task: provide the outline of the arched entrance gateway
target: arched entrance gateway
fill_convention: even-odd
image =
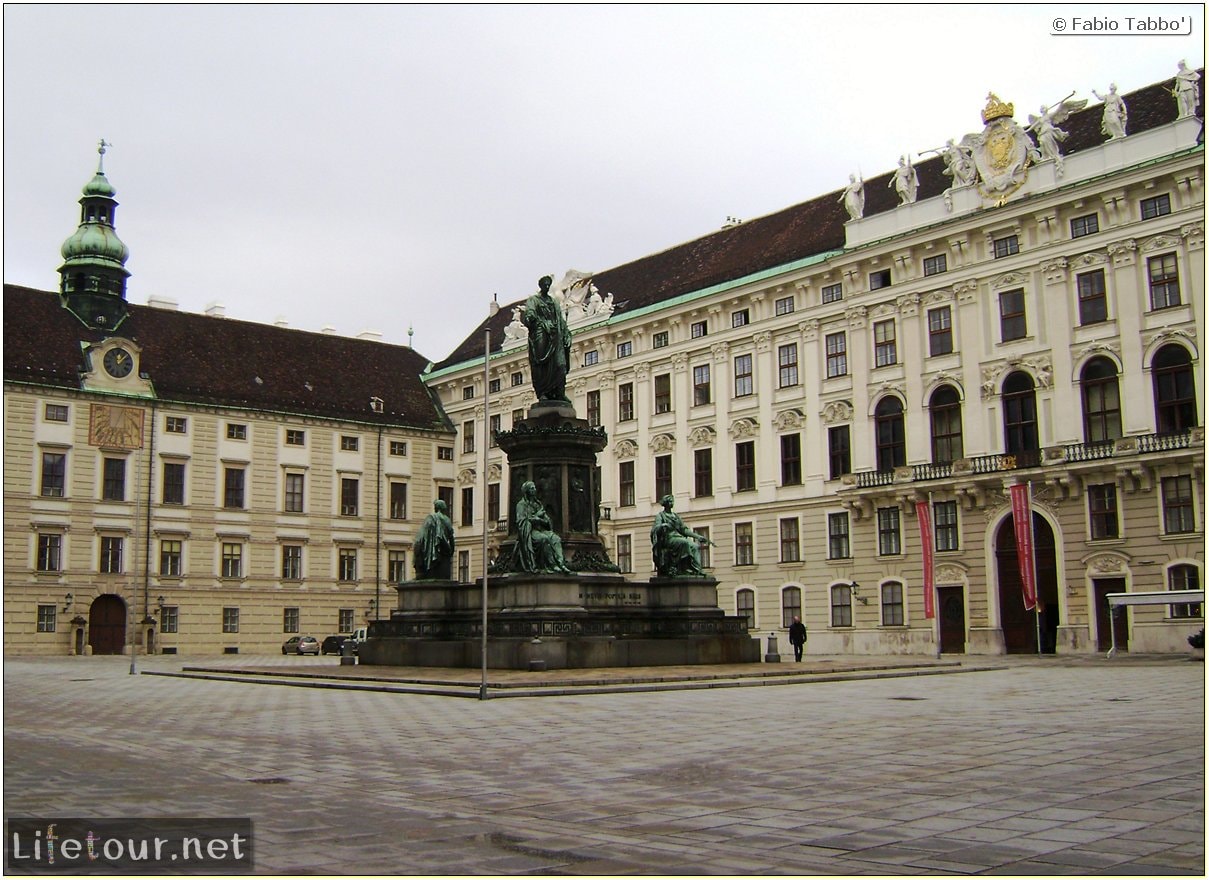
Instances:
[[[1013,519],[1009,514],[1001,523],[996,534],[995,543],[1000,621],[1006,654],[1038,653],[1036,614],[1024,607],[1023,586],[1018,558]],[[1032,512],[1038,603],[1041,613],[1042,653],[1054,653],[1059,622],[1058,582],[1055,536],[1048,522],[1038,512]]]
[[[126,641],[126,604],[118,595],[106,594],[98,597],[91,604],[89,615],[89,644],[94,655],[107,655],[122,654]]]

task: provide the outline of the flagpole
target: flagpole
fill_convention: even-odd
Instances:
[[[937,659],[940,659],[942,647],[940,633],[940,623],[941,609],[939,608],[938,595],[935,585],[935,577],[933,573],[932,584],[928,587],[932,592],[932,600],[934,612],[932,626]],[[933,512],[933,493],[929,490],[928,499],[929,525],[930,529]]]
[[[1033,500],[1031,480],[1026,481],[1028,498],[1028,526],[1030,537],[1030,547],[1031,551],[1030,558],[1031,576],[1034,587],[1035,597],[1034,611],[1037,649],[1038,657],[1042,655],[1040,608],[1041,608],[1040,587],[1037,577],[1035,535],[1033,527]]]
[[[491,446],[490,419],[490,381],[489,368],[490,346],[490,318],[498,312],[498,301],[494,298],[489,307],[489,318],[485,332],[484,363],[484,424],[482,486],[482,568],[483,572],[481,595],[481,679],[479,699],[484,700],[488,699],[487,682],[487,648],[489,567],[488,548],[489,478],[488,474],[489,452]]]

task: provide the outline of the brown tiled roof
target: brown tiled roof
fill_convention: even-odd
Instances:
[[[138,344],[142,351],[140,370],[148,375],[160,400],[272,411],[353,420],[366,423],[448,431],[452,427],[420,377],[429,359],[408,347],[132,304],[127,318],[112,335],[89,330],[61,305],[58,294],[7,284],[4,288],[4,381],[25,382],[78,390],[84,361],[80,343],[100,341],[106,335],[122,336]],[[369,398],[378,397],[384,401],[381,415],[372,411]]]
[[[626,311],[639,308],[831,250],[842,250],[845,242],[844,223],[849,219],[841,203],[842,188],[811,200],[601,272],[591,279],[602,294],[610,293]],[[1135,134],[1176,120],[1176,104],[1171,94],[1174,78],[1122,95],[1128,107],[1128,134]],[[1062,152],[1068,155],[1102,144],[1106,138],[1100,131],[1101,105],[1095,101],[1060,126],[1069,133]],[[505,326],[510,323],[514,302],[480,325],[436,369],[481,357],[484,329],[491,327],[493,352],[499,350]],[[865,217],[895,209],[898,197],[890,186],[893,171],[865,180]],[[952,182],[944,174],[943,158],[936,156],[917,164],[920,200],[940,195]],[[1026,120],[1030,111],[1017,108],[1017,118]]]

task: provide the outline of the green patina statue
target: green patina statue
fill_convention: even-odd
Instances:
[[[452,578],[451,562],[454,550],[454,532],[452,523],[447,513],[447,504],[441,500],[435,500],[433,512],[426,517],[421,526],[414,545],[414,563],[417,579],[422,580],[440,579],[447,580]]]
[[[567,566],[564,559],[561,539],[553,530],[551,520],[537,494],[535,484],[529,480],[523,484],[521,498],[516,505],[515,516],[517,536],[514,552],[514,568],[519,571],[537,573],[573,573]]]
[[[674,504],[674,496],[666,495],[660,501],[664,509],[657,515],[651,530],[651,538],[653,558],[659,576],[667,578],[682,577],[707,577],[701,566],[700,544],[713,544],[704,536],[690,530],[680,517],[672,511]]]
[[[549,294],[553,278],[545,275],[539,282],[539,292],[529,297],[521,319],[528,329],[528,354],[533,385],[539,404],[547,402],[571,405],[565,390],[570,361],[571,335],[560,303]]]

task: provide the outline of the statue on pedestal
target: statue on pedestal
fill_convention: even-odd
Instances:
[[[1103,102],[1103,114],[1101,128],[1101,132],[1110,139],[1120,139],[1126,137],[1127,115],[1127,109],[1123,100],[1117,93],[1117,86],[1114,82],[1110,86],[1108,94],[1102,96],[1093,89],[1092,93],[1095,97]]]
[[[843,203],[851,220],[862,219],[865,201],[863,179],[859,180],[855,174],[850,174],[850,181],[839,201]]]
[[[1177,119],[1194,116],[1198,100],[1198,90],[1197,83],[1201,77],[1196,71],[1188,69],[1185,61],[1181,60],[1178,64],[1178,73],[1176,74],[1174,87],[1172,91],[1177,103]]]
[[[900,206],[914,203],[917,198],[919,181],[917,173],[908,156],[902,156],[899,161],[899,167],[890,181],[890,185],[896,192],[900,199]]]
[[[537,495],[535,483],[528,481],[522,485],[522,496],[516,505],[515,516],[517,536],[514,552],[514,566],[517,571],[536,573],[555,573],[574,574],[565,563],[561,539],[554,530],[549,516]]]
[[[434,503],[434,510],[425,518],[415,541],[414,556],[414,565],[418,581],[436,579],[448,580],[452,578],[451,562],[454,550],[454,532],[452,523],[448,515],[446,502],[437,499]]]
[[[539,282],[539,292],[528,298],[521,318],[528,331],[528,354],[533,385],[539,402],[555,402],[570,406],[570,402],[566,395],[566,378],[570,363],[571,336],[561,304],[549,294],[553,276],[543,276]]]
[[[701,544],[711,543],[707,538],[689,529],[680,517],[672,511],[674,504],[674,497],[666,494],[660,502],[664,509],[657,515],[651,530],[651,538],[653,558],[659,576],[667,578],[682,577],[707,577],[701,566]]]

